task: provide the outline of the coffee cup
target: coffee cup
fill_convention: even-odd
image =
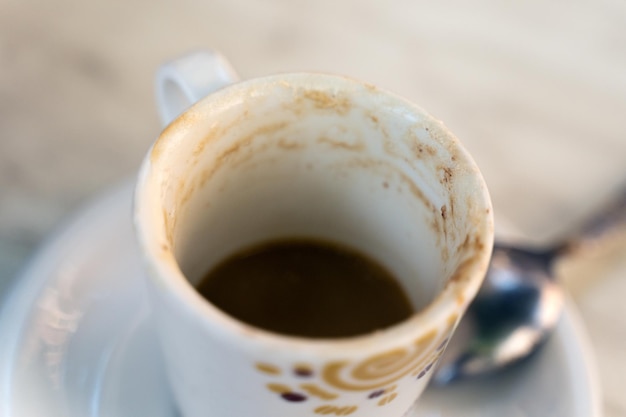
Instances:
[[[478,167],[460,143],[441,123],[405,99],[374,86],[342,76],[316,73],[279,74],[239,82],[225,59],[214,52],[198,52],[162,66],[157,82],[160,111],[167,125],[143,161],[135,192],[134,220],[146,271],[146,285],[171,387],[183,417],[309,416],[401,417],[419,398],[462,315],[478,290],[488,266],[493,240],[492,210],[488,192]],[[229,315],[200,295],[196,288],[206,272],[240,249],[268,241],[294,237],[318,239],[354,248],[382,264],[394,275],[416,311],[408,318],[382,329],[354,336],[313,338],[278,333],[257,327]]]

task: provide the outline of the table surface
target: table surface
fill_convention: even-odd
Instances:
[[[547,245],[567,235],[626,183],[626,4],[620,0],[596,0],[503,2],[483,0],[470,3],[459,0],[428,1],[322,0],[308,2],[301,0],[232,0],[194,1],[102,0],[89,2],[4,0],[0,6],[0,292],[31,256],[38,243],[81,204],[136,172],[142,156],[161,130],[154,104],[153,75],[160,62],[189,51],[209,47],[221,50],[245,78],[286,71],[311,70],[347,74],[406,96],[440,119],[461,139],[482,169],[493,198],[499,237],[530,244]],[[626,416],[626,398],[621,393],[626,361],[626,232],[620,231],[597,248],[562,261],[557,272],[580,309],[594,347],[603,390],[605,417]]]

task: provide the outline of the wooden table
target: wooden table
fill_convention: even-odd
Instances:
[[[626,182],[626,4],[618,0],[578,0],[567,2],[504,2],[485,0],[470,3],[459,0],[430,1],[320,0],[313,2],[278,0],[227,0],[170,2],[107,0],[89,2],[5,0],[0,6],[0,288],[5,286],[44,236],[79,205],[111,185],[134,174],[143,154],[161,129],[155,111],[152,82],[155,69],[163,60],[197,48],[215,47],[228,56],[244,78],[291,70],[318,70],[351,75],[404,95],[444,121],[474,155],[489,184],[495,206],[499,236],[506,239],[544,245],[565,235]],[[558,271],[581,311],[597,356],[607,417],[626,416],[626,401],[622,394],[626,362],[626,235],[618,233],[608,244],[563,263]]]

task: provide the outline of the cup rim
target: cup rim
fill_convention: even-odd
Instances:
[[[380,350],[382,345],[395,346],[412,340],[453,316],[457,317],[455,326],[477,292],[487,270],[493,245],[494,232],[492,203],[484,180],[474,160],[460,142],[443,124],[419,107],[403,97],[355,79],[339,75],[309,72],[279,74],[250,79],[230,85],[204,98],[192,106],[166,127],[151,147],[141,166],[134,193],[133,216],[135,232],[147,271],[147,278],[168,301],[178,303],[189,316],[226,338],[250,337],[259,343],[303,350],[314,350],[319,354],[329,353]],[[474,255],[458,265],[447,280],[445,285],[428,305],[422,308],[405,320],[372,333],[340,338],[309,338],[277,333],[250,325],[235,318],[220,310],[202,297],[185,277],[180,269],[170,248],[163,248],[159,234],[154,225],[157,220],[154,213],[163,209],[156,195],[158,190],[153,177],[154,162],[151,156],[167,135],[167,131],[179,124],[188,122],[187,116],[200,109],[229,104],[230,100],[243,98],[247,92],[260,90],[262,86],[285,82],[301,84],[305,86],[343,85],[365,87],[374,94],[381,94],[395,101],[405,109],[419,115],[426,123],[437,123],[445,134],[446,146],[456,149],[457,163],[469,169],[463,171],[474,176],[475,211],[483,213],[474,223],[475,236],[478,240]]]

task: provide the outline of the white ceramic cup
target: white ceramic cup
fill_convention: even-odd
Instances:
[[[257,417],[339,415],[370,417],[403,416],[423,391],[454,329],[478,289],[488,265],[493,239],[492,211],[488,192],[477,166],[455,137],[439,122],[408,101],[373,86],[344,77],[312,73],[282,74],[231,84],[235,75],[224,59],[214,53],[198,53],[163,66],[158,81],[160,110],[167,122],[188,104],[221,87],[189,108],[165,128],[144,161],[137,184],[134,214],[136,229],[148,273],[147,285],[173,391],[184,417]],[[395,274],[418,312],[405,321],[378,332],[350,338],[309,339],[271,333],[236,320],[213,306],[194,290],[194,284],[221,259],[239,249],[263,241],[294,236],[319,238],[351,246],[373,257]]]

